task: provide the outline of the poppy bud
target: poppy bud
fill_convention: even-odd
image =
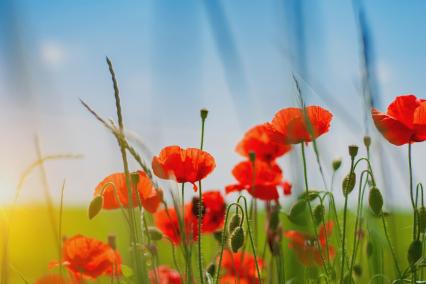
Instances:
[[[199,217],[200,214],[201,216],[202,217],[203,217],[205,213],[205,207],[202,202],[200,204],[198,197],[193,197],[192,202],[192,214],[197,217]],[[200,212],[202,213],[199,213]]]
[[[216,241],[218,241],[220,244],[222,241],[223,232],[221,231],[217,231],[213,233],[213,235]]]
[[[269,229],[273,231],[275,231],[276,230],[278,226],[280,221],[279,216],[279,209],[274,209],[271,214],[270,216],[269,223]]]
[[[426,208],[423,206],[419,208],[418,213],[419,230],[421,233],[425,233],[426,229]]]
[[[228,232],[231,233],[233,232],[235,228],[241,225],[241,216],[238,214],[236,214],[232,216],[229,222],[228,228]]]
[[[342,163],[342,160],[341,159],[337,159],[333,161],[332,164],[333,171],[337,171],[340,167]]]
[[[383,205],[383,198],[381,192],[375,187],[374,187],[370,189],[369,196],[369,206],[376,216],[378,216],[381,214]]]
[[[89,206],[88,216],[90,220],[94,218],[97,214],[98,215],[101,210],[103,206],[103,198],[101,195],[97,195],[91,202]]]
[[[361,277],[362,275],[362,268],[359,264],[355,264],[357,265],[354,265],[353,270],[354,274],[358,277]]]
[[[371,143],[371,137],[369,136],[364,136],[364,140],[363,138],[364,145],[368,148],[370,147]]]
[[[205,120],[207,118],[208,114],[208,110],[204,108],[203,107],[200,111],[200,113],[202,120]]]
[[[114,235],[109,235],[107,239],[108,240],[108,244],[112,247],[111,248],[115,250],[116,248],[116,236]]]
[[[300,225],[305,225],[306,223],[305,213],[306,209],[306,201],[302,199],[297,201],[296,201],[291,208],[289,213],[288,218],[292,223]]]
[[[366,248],[366,252],[368,257],[371,257],[374,251],[374,247],[372,242],[370,240],[367,244]]]
[[[353,159],[357,156],[358,152],[358,146],[356,145],[350,145],[348,148],[350,157]]]
[[[346,196],[350,194],[354,188],[356,183],[356,176],[355,172],[352,172],[346,176],[343,180],[342,185],[343,194]]]
[[[252,151],[250,151],[249,154],[249,159],[253,164],[255,162],[256,158],[256,153]]]
[[[410,265],[412,265],[418,261],[422,256],[422,242],[419,240],[414,240],[409,246],[407,258]]]
[[[243,228],[239,226],[234,229],[230,237],[230,245],[232,252],[236,253],[242,246],[244,242],[244,230]]]
[[[207,272],[211,275],[209,276],[213,276],[215,275],[216,267],[214,263],[212,263],[208,265],[207,270]]]
[[[313,216],[314,214],[314,223],[317,225],[321,223],[324,217],[325,211],[325,209],[323,205],[321,203],[314,208]]]
[[[148,233],[151,239],[151,240],[155,241],[159,241],[160,240],[163,238],[163,235],[161,231],[155,227],[150,226],[149,228],[148,226]]]

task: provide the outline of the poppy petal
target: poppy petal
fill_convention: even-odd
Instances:
[[[373,120],[377,128],[386,139],[391,143],[398,146],[409,143],[410,140],[414,132],[405,125],[394,118],[386,114],[380,112],[373,108],[371,112]]]

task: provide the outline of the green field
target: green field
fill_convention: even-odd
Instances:
[[[12,221],[9,248],[9,262],[13,267],[10,273],[11,283],[24,283],[15,269],[20,272],[31,284],[40,276],[48,272],[48,262],[58,259],[58,249],[49,220],[48,210],[42,206],[18,207]],[[111,234],[116,235],[118,247],[124,259],[124,263],[128,262],[127,230],[119,211],[110,212],[104,211],[91,222],[87,217],[87,211],[83,208],[65,208],[63,216],[63,236],[71,236],[78,233],[104,240]],[[376,242],[376,248],[371,259],[366,257],[365,246],[361,247],[358,256],[359,261],[365,261],[364,267],[368,267],[367,262],[375,263],[377,270],[383,269],[388,278],[394,275],[393,265],[383,233],[382,222],[369,217],[368,223],[371,232],[370,237]],[[411,236],[410,216],[401,213],[388,217],[388,227],[399,258],[399,262],[404,269],[407,265],[406,254]],[[284,238],[283,249],[285,255],[287,279],[294,277],[301,277],[307,272],[299,263],[292,251],[287,249],[287,242]],[[214,258],[214,254],[219,250],[218,244],[212,236],[206,236],[203,240],[204,261],[207,265]],[[159,263],[173,265],[170,242],[160,241],[158,245]],[[264,243],[263,217],[259,216],[258,230],[259,234],[258,245],[258,253],[262,254]],[[353,227],[351,223],[348,228],[349,241],[347,247],[352,248]],[[286,217],[282,215],[285,231],[292,228]],[[388,281],[376,276],[374,283],[388,283]],[[183,266],[183,260],[180,256],[180,252],[177,250],[179,265]],[[373,271],[363,271],[363,276],[372,276]],[[357,283],[365,283],[367,278],[362,277],[357,279]],[[380,246],[385,247],[385,256],[381,253]],[[266,261],[268,266],[269,254],[266,254]],[[372,261],[373,257],[377,257],[377,261]],[[194,258],[194,268],[196,266]]]

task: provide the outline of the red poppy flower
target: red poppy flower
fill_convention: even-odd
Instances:
[[[202,222],[201,229],[202,233],[212,233],[222,228],[224,223],[225,213],[226,209],[226,205],[223,197],[220,191],[210,191],[208,192],[204,192],[202,196],[203,202]],[[191,210],[194,222],[194,225],[198,232],[198,209],[199,203],[198,198],[194,198],[192,204],[191,203],[192,208]]]
[[[36,284],[73,284],[74,282],[58,274],[48,274],[50,275],[46,275],[38,279],[35,283]]]
[[[181,277],[177,271],[165,265],[160,265],[155,271],[153,270],[150,271],[149,276],[150,280],[152,284],[179,284],[183,283]],[[155,272],[157,276],[157,278],[156,279]],[[155,280],[158,279],[158,282]]]
[[[373,120],[377,128],[386,139],[391,143],[398,146],[409,143],[420,142],[426,140],[426,104],[425,100],[416,98],[414,95],[405,95],[397,97],[388,107],[387,113],[380,113],[377,109],[373,108],[371,112]]]
[[[225,188],[226,193],[237,191],[247,190],[253,197],[263,200],[275,200],[280,198],[276,187],[283,184],[283,176],[280,168],[276,163],[271,164],[258,160],[254,161],[254,178],[253,175],[253,163],[250,161],[243,161],[236,165],[232,171],[233,175],[238,182],[238,184],[230,185]]]
[[[187,182],[192,183],[195,191],[198,189],[194,183],[203,179],[215,169],[215,160],[209,153],[195,148],[191,148],[183,149],[178,146],[168,146],[161,150],[160,154],[152,159],[152,167],[156,176],[163,179],[170,179],[175,180],[179,183],[183,183]]]
[[[229,282],[234,279],[239,278],[242,282],[238,283],[256,284],[260,282],[259,281],[257,273],[255,260],[253,256],[247,252],[243,253],[239,252],[233,253],[229,250],[225,250],[223,254],[222,265],[226,273],[222,277],[220,283],[222,284],[235,283],[237,282]],[[264,262],[261,258],[257,257],[257,262],[260,270],[263,270]]]
[[[120,203],[124,207],[129,207],[130,205],[128,194],[128,189],[126,183],[126,177],[124,173],[116,173],[107,177],[97,185],[94,195],[96,196],[102,194],[103,198],[103,209],[116,209],[120,208]],[[156,189],[147,175],[143,171],[138,171],[130,174],[130,181],[132,185],[133,195],[132,206],[137,208],[139,200],[143,206],[148,212],[154,213],[158,208],[163,199],[162,193],[161,189]],[[137,198],[136,191],[139,193],[139,199]],[[117,201],[117,195],[120,202]],[[113,186],[109,183],[115,184]]]
[[[332,114],[325,109],[318,106],[309,106],[305,108],[306,114],[306,119],[302,108],[286,108],[281,110],[276,113],[271,123],[268,124],[268,130],[270,133],[271,139],[279,143],[290,144],[297,144],[303,142],[309,142],[327,132],[328,132],[332,118]],[[311,123],[307,123],[308,120]]]
[[[181,240],[181,236],[178,216],[176,210],[173,208],[170,208],[157,211],[154,216],[155,222],[156,227],[175,244],[179,244]],[[185,227],[185,235],[188,240],[192,234],[192,240],[197,240],[197,233],[196,228],[194,225],[194,221],[191,210],[192,210],[192,205],[188,203],[185,207],[184,219]]]
[[[327,249],[327,242],[326,238],[331,236],[333,224],[330,220],[325,226],[321,226],[318,236],[318,240],[316,240],[310,236],[300,232],[292,230],[284,233],[285,237],[290,240],[289,244],[289,248],[292,248],[295,252],[302,264],[306,266],[310,266],[317,265],[322,266],[321,252],[324,258],[325,260],[328,250],[328,255],[331,259],[335,256],[335,252],[334,247],[329,245]],[[321,247],[321,251],[319,250],[316,242],[318,242]]]
[[[117,275],[121,274],[121,258],[118,252],[116,251],[109,245],[100,241],[80,235],[76,235],[64,241],[62,254],[63,258],[62,263],[73,275],[77,281],[84,279],[95,279],[102,275],[110,275],[112,274]]]
[[[265,123],[252,128],[245,133],[244,137],[236,147],[236,151],[243,156],[248,158],[250,152],[254,152],[256,155],[256,159],[262,160],[266,162],[272,162],[277,158],[283,155],[291,150],[291,146],[279,143],[272,141],[268,127]]]

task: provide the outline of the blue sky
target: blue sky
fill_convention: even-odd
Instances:
[[[347,145],[353,143],[361,144],[363,129],[360,87],[360,51],[359,36],[351,1],[332,0],[322,1],[271,0],[267,1],[116,1],[96,0],[86,1],[2,0],[0,4],[0,104],[2,108],[0,119],[4,135],[0,142],[0,202],[10,202],[21,171],[35,159],[33,136],[38,133],[45,153],[81,153],[85,158],[78,161],[52,162],[47,165],[49,183],[56,199],[63,179],[67,179],[66,200],[69,204],[87,203],[97,182],[110,173],[121,170],[120,158],[113,138],[78,104],[81,97],[105,117],[115,117],[112,87],[105,62],[105,56],[112,58],[119,80],[127,128],[135,132],[154,154],[167,145],[197,146],[199,142],[199,109],[206,106],[210,111],[207,124],[206,149],[216,156],[218,168],[206,181],[206,188],[222,188],[233,181],[230,171],[235,163],[242,159],[232,151],[238,140],[249,127],[270,120],[278,109],[296,104],[294,83],[291,78],[292,72],[302,77],[307,104],[320,104],[331,110],[335,115],[330,133],[319,139],[324,166],[328,169],[332,159],[339,156],[346,157]],[[425,98],[424,76],[426,67],[426,35],[423,30],[426,20],[422,13],[426,7],[425,1],[364,1],[363,5],[373,44],[379,91],[378,107],[383,110],[395,96],[409,92]],[[406,149],[382,143],[385,158],[392,162],[385,170],[391,173],[393,182],[387,190],[390,203],[402,208],[408,202],[406,165]],[[300,191],[296,173],[300,171],[296,153],[281,160],[285,176],[296,184],[295,191]],[[35,173],[24,190],[23,202],[42,200],[39,174]],[[424,144],[414,146],[416,167],[421,179],[422,158],[426,153]],[[311,153],[310,175],[314,187],[322,186]],[[376,148],[383,140],[374,136]],[[375,156],[378,172],[380,157]]]

